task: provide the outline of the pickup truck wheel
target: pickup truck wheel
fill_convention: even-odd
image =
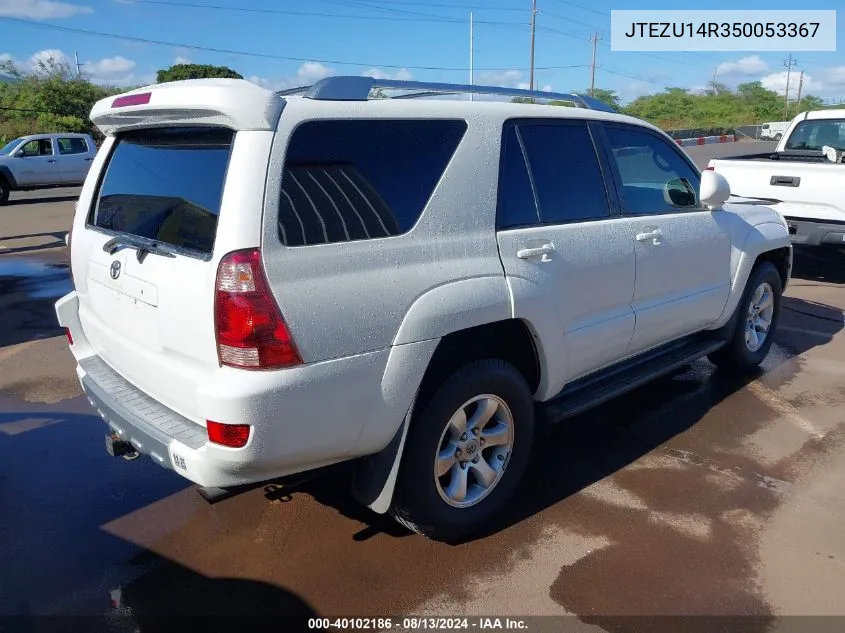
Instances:
[[[775,141],[780,141],[782,137],[782,135],[781,133],[777,133],[774,138]]]
[[[0,177],[0,206],[6,205],[8,201],[10,193],[10,188],[8,182],[4,178]]]
[[[715,364],[720,367],[746,372],[753,372],[765,358],[772,344],[780,314],[782,291],[781,278],[775,266],[769,262],[764,262],[753,270],[746,287],[736,313],[734,333],[728,344],[708,357]]]
[[[484,528],[505,505],[516,489],[526,468],[534,433],[534,403],[526,380],[512,365],[501,360],[485,359],[465,365],[445,380],[422,405],[407,434],[398,480],[390,512],[395,519],[410,529],[432,539],[453,542]]]

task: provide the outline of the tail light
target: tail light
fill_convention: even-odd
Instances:
[[[207,431],[210,442],[232,448],[241,448],[245,446],[249,438],[250,432],[250,426],[242,424],[225,424],[213,421],[207,420]]]
[[[711,160],[705,169],[705,171],[715,171],[715,165],[714,165],[712,160]]]
[[[67,337],[70,346],[73,346],[74,343],[72,335],[69,328],[65,328],[66,337]]]
[[[272,369],[292,366],[303,363],[270,290],[261,264],[261,255],[258,249],[230,252],[221,261],[217,273],[215,307],[215,327],[219,359],[222,365],[247,369]]]

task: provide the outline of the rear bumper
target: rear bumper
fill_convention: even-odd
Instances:
[[[252,432],[245,448],[234,449],[209,442],[204,424],[198,420],[186,418],[132,384],[102,358],[86,336],[79,319],[79,296],[73,291],[55,303],[59,323],[71,331],[79,381],[91,403],[114,433],[162,466],[203,487],[230,488],[311,470],[377,451],[387,443],[381,436],[394,432],[402,418],[381,407],[374,421],[373,408],[378,404],[388,351],[373,352],[274,372],[253,372],[221,368],[195,387],[193,395],[199,417],[229,423],[249,424]],[[380,432],[365,431],[368,422]]]
[[[784,216],[789,228],[791,240],[793,244],[812,246],[818,246],[825,245],[845,247],[845,223],[832,223],[828,221],[812,220]]]

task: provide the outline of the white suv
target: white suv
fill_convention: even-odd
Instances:
[[[337,76],[297,91],[274,93],[242,80],[196,80],[151,86],[97,102],[90,117],[107,136],[82,191],[69,242],[75,290],[56,303],[59,321],[67,330],[83,389],[108,425],[107,446],[112,454],[142,453],[199,485],[206,495],[355,459],[354,493],[363,503],[430,537],[449,540],[466,536],[505,505],[525,470],[536,423],[562,420],[706,354],[719,365],[748,370],[760,363],[769,350],[793,259],[787,227],[778,215],[760,204],[724,204],[730,195],[723,177],[708,171],[703,176],[668,136],[645,122],[606,111],[588,97]],[[460,91],[569,100],[581,107],[400,98]],[[396,91],[393,98],[367,99],[373,87]]]

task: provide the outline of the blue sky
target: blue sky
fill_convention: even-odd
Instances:
[[[436,81],[468,82],[469,75],[469,12],[474,12],[475,82],[514,86],[528,85],[530,0],[221,0],[0,0],[0,56],[25,67],[40,57],[78,55],[85,71],[100,84],[127,85],[153,82],[156,70],[180,61],[228,65],[246,77],[273,88],[305,84],[330,74],[366,74]],[[745,0],[741,7],[734,1],[716,0],[686,5],[663,0],[639,5],[629,0],[537,0],[536,81],[540,87],[560,91],[583,90],[589,86],[590,35],[598,31],[603,38],[598,47],[596,86],[614,89],[626,100],[676,85],[700,90],[713,78],[732,87],[744,81],[762,80],[766,86],[782,92],[787,81],[783,61],[788,53],[630,53],[610,51],[610,10],[625,8],[662,9],[794,9],[797,5],[791,0]],[[805,70],[803,92],[845,101],[845,52],[798,53],[796,70]],[[835,0],[816,0],[810,9],[835,9],[842,4]],[[839,46],[845,46],[844,10],[837,29]],[[82,30],[137,39],[95,36]],[[797,91],[798,73],[793,74],[790,91]],[[242,8],[235,11],[186,4]]]

